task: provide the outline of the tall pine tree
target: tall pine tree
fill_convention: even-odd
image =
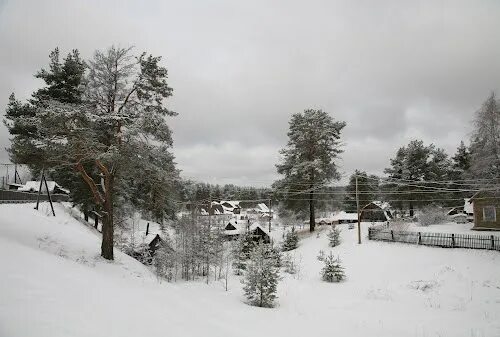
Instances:
[[[68,98],[57,100],[50,99],[50,92],[61,92],[54,79],[62,69],[58,63],[58,53],[51,54],[51,71],[40,72],[50,85],[35,96],[39,102],[20,107],[24,113],[19,117],[11,114],[6,117],[13,126],[20,122],[33,126],[34,133],[19,139],[21,148],[14,142],[11,151],[17,159],[26,154],[25,148],[41,154],[42,165],[75,170],[82,179],[99,210],[103,220],[101,254],[105,259],[113,259],[113,249],[114,217],[116,208],[127,202],[135,203],[140,210],[150,210],[153,206],[158,219],[163,214],[168,193],[173,190],[178,177],[170,150],[172,143],[171,131],[164,117],[176,115],[165,107],[165,100],[173,94],[167,83],[167,70],[159,64],[162,58],[144,54],[133,55],[130,49],[112,47],[103,52],[97,51],[88,64],[88,73],[85,77],[85,88],[81,100],[72,100]],[[135,200],[139,194],[142,200]],[[29,145],[24,147],[24,139]]]
[[[272,186],[278,191],[286,207],[300,212],[308,206],[309,212],[310,231],[314,231],[315,226],[316,190],[329,183],[340,178],[336,162],[340,153],[342,153],[340,137],[342,129],[346,126],[345,122],[336,121],[327,113],[321,110],[308,109],[301,113],[294,114],[289,122],[288,141],[287,146],[281,150],[282,162],[276,165],[278,173],[284,176],[281,180],[276,181]]]
[[[409,210],[410,216],[414,216],[414,210],[415,206],[425,205],[433,202],[433,200],[439,201],[449,196],[445,191],[440,194],[428,194],[429,188],[434,189],[446,187],[441,184],[432,183],[432,181],[446,181],[449,176],[449,170],[451,163],[444,150],[437,148],[432,144],[427,146],[420,140],[413,140],[406,146],[399,148],[394,159],[390,160],[391,166],[385,169],[385,172],[393,182],[386,185],[384,189],[393,191],[395,193],[389,196],[401,208],[407,205]]]
[[[496,98],[495,94],[492,92],[476,113],[474,123],[474,127],[471,145],[471,165],[470,170],[473,177],[477,179],[496,179],[500,178],[500,105]]]

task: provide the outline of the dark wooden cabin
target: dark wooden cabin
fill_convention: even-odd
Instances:
[[[361,210],[360,219],[361,222],[383,222],[391,220],[393,217],[389,209],[389,205],[386,203],[372,202],[368,204]]]

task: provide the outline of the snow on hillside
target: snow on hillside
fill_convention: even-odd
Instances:
[[[100,234],[70,217],[62,206],[57,206],[55,219],[44,210],[35,211],[32,204],[0,206],[0,336],[121,336],[334,336],[454,336],[500,336],[500,254],[496,252],[423,247],[399,244],[364,241],[362,245],[356,244],[356,231],[343,228],[341,245],[330,250],[325,232],[302,240],[294,254],[301,262],[300,275],[284,275],[279,285],[278,306],[272,309],[255,308],[244,304],[238,276],[232,277],[229,284],[230,290],[225,292],[221,283],[212,281],[209,285],[199,282],[160,283],[148,269],[124,254],[117,252],[115,262],[108,262],[99,257]],[[316,259],[319,250],[339,254],[346,268],[347,280],[339,284],[328,284],[320,280],[321,262]]]

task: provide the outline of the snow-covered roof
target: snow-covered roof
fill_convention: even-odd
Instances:
[[[239,235],[245,233],[248,224],[248,220],[238,220],[235,218],[229,220],[224,229],[224,234],[232,236],[233,235]],[[225,229],[230,225],[236,229]]]
[[[269,209],[267,205],[264,203],[259,203],[256,208],[257,211],[260,212],[265,213],[269,213]]]
[[[228,204],[232,207],[234,208],[238,208],[240,207],[239,204],[241,202],[237,201],[223,200],[219,203],[222,204],[226,203]]]
[[[140,218],[138,215],[128,220],[129,224],[129,230],[122,232],[121,239],[126,243],[131,244],[135,247],[139,246],[143,244],[150,244],[155,238],[158,234],[163,240],[165,237],[165,235],[174,236],[175,232],[174,228],[166,223],[163,227],[159,223],[145,219]],[[148,227],[148,222],[149,224],[149,230]],[[146,236],[146,231],[148,232]]]
[[[356,213],[348,213],[344,211],[340,211],[340,212],[334,215],[332,219],[333,221],[348,220],[357,220],[358,218],[358,214]]]
[[[40,181],[27,181],[24,185],[19,188],[18,191],[34,192],[38,192],[40,187]],[[56,186],[58,186],[55,181],[47,181],[47,185],[49,190],[49,192],[53,192]],[[42,183],[42,191],[46,191],[45,184],[46,183]]]
[[[251,224],[249,228],[251,232],[252,231],[253,231],[258,228],[259,228],[265,233],[268,235],[270,235],[267,229],[266,229],[267,227],[263,225],[258,222],[255,222]]]
[[[234,214],[234,210],[237,208],[240,209],[239,201],[235,201],[223,200],[219,203],[222,207],[225,215],[226,214]]]
[[[387,202],[377,201],[373,201],[372,203],[377,206],[381,208],[383,210],[387,210],[391,208],[390,204]]]

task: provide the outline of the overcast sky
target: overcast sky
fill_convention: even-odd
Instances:
[[[342,171],[348,176],[355,168],[381,174],[398,147],[417,137],[453,153],[461,139],[468,140],[474,112],[492,90],[500,92],[500,1],[376,1],[340,1],[208,1],[20,1],[0,0],[0,110],[3,116],[9,94],[14,91],[19,98],[27,98],[41,83],[32,76],[39,69],[47,65],[49,51],[58,46],[63,54],[77,47],[84,57],[90,57],[94,51],[111,45],[130,46],[161,56],[169,72],[169,83],[175,90],[168,106],[180,114],[170,122],[174,132],[174,152],[183,177],[216,183],[252,184],[265,185],[276,179],[275,166],[279,149],[284,146],[290,116],[307,108],[319,108],[348,123],[343,134],[345,152],[339,162]],[[9,145],[7,129],[0,125],[0,164],[9,160],[4,148]]]

